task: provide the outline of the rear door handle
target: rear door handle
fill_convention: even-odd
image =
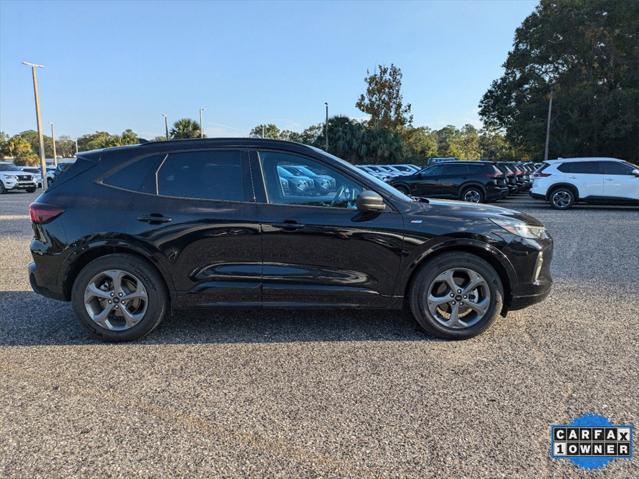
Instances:
[[[301,224],[294,220],[284,220],[283,222],[279,223],[273,223],[272,226],[278,228],[283,229],[289,231],[293,231],[298,230],[304,228],[305,225]]]
[[[153,213],[146,215],[142,215],[137,218],[138,221],[147,223],[152,224],[157,224],[168,223],[172,221],[172,218],[170,218],[158,213]]]

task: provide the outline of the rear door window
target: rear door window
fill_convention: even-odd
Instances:
[[[207,151],[194,151],[170,153],[163,162],[157,174],[157,186],[159,195],[174,197],[224,201],[250,201],[253,197],[247,154],[240,150],[209,150]]]
[[[565,173],[586,174],[598,174],[602,173],[600,162],[594,161],[585,161],[583,162],[570,162],[564,163],[558,166],[557,169]]]

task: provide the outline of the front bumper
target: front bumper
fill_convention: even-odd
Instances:
[[[37,183],[34,181],[28,181],[6,182],[5,180],[4,185],[7,190],[25,190],[33,188],[37,188]]]

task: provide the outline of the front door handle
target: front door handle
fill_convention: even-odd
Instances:
[[[273,223],[272,226],[281,229],[289,231],[293,231],[298,230],[304,228],[305,225],[301,224],[294,220],[284,220],[283,222],[279,223]]]
[[[136,219],[139,221],[151,224],[157,224],[168,223],[172,221],[172,218],[170,218],[158,213],[153,213],[146,215],[142,215]]]

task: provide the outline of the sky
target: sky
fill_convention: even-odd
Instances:
[[[362,119],[366,117],[354,104],[365,88],[364,76],[377,65],[394,63],[403,71],[403,100],[412,104],[415,126],[441,127],[451,124],[461,127],[465,123],[481,126],[477,104],[491,82],[502,74],[502,65],[513,42],[515,30],[534,9],[537,1],[413,1],[293,2],[134,1],[40,2],[0,0],[0,130],[11,135],[36,126],[31,70],[20,63],[24,60],[45,65],[38,73],[43,123],[47,130],[54,121],[57,135],[77,136],[99,130],[119,133],[129,127],[146,139],[164,134],[163,112],[171,122],[186,116],[198,120],[200,107],[204,108],[204,131],[207,136],[246,136],[256,124],[271,123],[296,132],[324,120],[324,102],[329,102],[329,114]]]

